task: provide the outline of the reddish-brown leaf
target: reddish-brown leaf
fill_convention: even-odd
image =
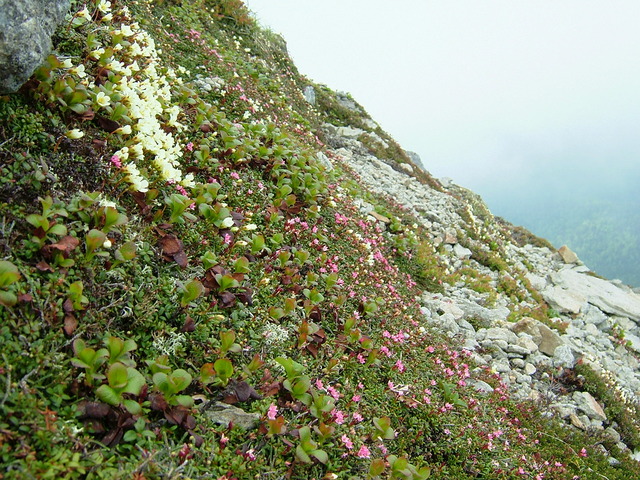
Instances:
[[[230,292],[226,291],[220,294],[220,307],[223,308],[230,308],[236,305],[236,295]]]
[[[70,314],[74,311],[73,302],[72,303],[71,299],[67,298],[63,304],[63,311],[64,309],[65,313]]]
[[[33,298],[31,294],[27,293],[23,294],[18,295],[18,300],[23,303],[29,303],[33,301]]]
[[[99,419],[106,418],[111,412],[111,407],[105,403],[97,402],[82,402],[78,405],[78,409],[80,413],[80,418],[86,418]]]
[[[46,272],[44,271],[53,273],[54,271],[51,267],[46,261],[42,260],[36,264],[36,268],[41,271]]]
[[[152,410],[157,411],[162,411],[166,410],[169,406],[165,399],[163,395],[158,393],[159,394],[153,394],[149,396],[151,401],[150,406]]]
[[[70,252],[74,250],[79,244],[79,240],[75,237],[71,236],[66,236],[56,243],[47,245],[42,248],[42,252],[45,257],[52,258],[56,252],[62,252],[64,258],[67,258]]]
[[[106,140],[98,139],[93,139],[92,142],[95,147],[99,149],[102,149],[106,147],[107,146],[107,142]]]
[[[85,112],[81,114],[77,114],[81,121],[88,121],[93,120],[95,116],[95,112],[90,108],[88,108]]]
[[[67,314],[64,319],[64,324],[63,329],[66,335],[70,337],[71,336],[72,336],[78,325],[78,322],[74,315],[70,314]]]
[[[102,129],[109,133],[113,133],[116,130],[122,126],[119,123],[102,116],[96,115],[94,119]]]
[[[186,333],[194,331],[196,327],[195,323],[192,317],[188,316],[187,316],[184,323],[182,328],[181,331]]]

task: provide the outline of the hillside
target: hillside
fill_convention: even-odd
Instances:
[[[401,148],[352,97],[306,79],[291,62],[283,39],[262,28],[239,0],[75,1],[52,37],[54,51],[18,91],[0,95],[0,250],[0,478],[137,479],[330,479],[341,478],[640,479],[634,452],[640,448],[639,402],[640,296],[625,285],[597,277],[565,248],[557,252],[545,240],[493,217],[479,196],[454,184],[442,184],[416,165],[419,159]]]

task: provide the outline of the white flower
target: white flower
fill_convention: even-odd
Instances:
[[[88,75],[85,72],[85,66],[82,64],[79,65],[69,70],[69,73],[77,75],[80,78],[84,78]]]
[[[66,59],[62,62],[61,67],[62,68],[70,69],[73,65],[73,64],[70,59]]]
[[[95,98],[95,102],[101,107],[105,107],[109,105],[111,101],[110,97],[103,92],[99,92],[96,96]]]
[[[120,29],[119,32],[121,34],[125,37],[128,37],[134,35],[134,33],[130,26],[125,24],[123,24]]]
[[[76,14],[79,17],[83,18],[88,21],[89,21],[91,20],[91,16],[86,6],[83,9]]]
[[[106,13],[110,11],[111,9],[111,2],[107,0],[100,0],[98,3],[97,7],[102,13]]]
[[[135,191],[142,192],[148,191],[149,184],[148,181],[141,176],[140,172],[134,164],[129,163],[122,169],[128,173],[126,179],[131,185],[131,189]]]
[[[103,243],[103,247],[109,249],[107,248],[111,248],[112,244],[108,237],[107,237]]]
[[[180,181],[181,185],[187,188],[190,188],[195,186],[194,175],[190,173],[186,175],[185,176],[181,182]]]
[[[111,21],[113,17],[114,16],[110,13],[108,14],[103,16],[102,21],[106,23]]]
[[[233,226],[234,224],[234,222],[232,218],[230,217],[228,217],[224,219],[221,225],[221,227],[225,228],[229,228]]]
[[[114,131],[114,133],[123,134],[124,134],[128,135],[132,133],[132,128],[130,125],[126,125],[122,127],[121,127]]]
[[[78,139],[83,137],[85,133],[78,129],[74,129],[67,131],[65,134],[65,136],[71,139]]]
[[[249,231],[257,229],[257,225],[255,224],[248,224],[246,225],[245,225],[244,229]]]

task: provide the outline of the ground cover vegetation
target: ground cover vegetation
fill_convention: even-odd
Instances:
[[[18,94],[0,97],[0,339],[0,478],[113,479],[384,478],[403,479],[448,478],[625,479],[638,477],[638,464],[611,446],[621,464],[612,467],[598,447],[600,437],[571,430],[539,414],[535,404],[514,402],[496,373],[474,367],[465,354],[422,324],[417,296],[426,289],[437,293],[443,282],[466,281],[489,298],[504,295],[529,299],[522,278],[506,277],[497,292],[469,264],[456,273],[445,270],[422,228],[400,207],[363,190],[345,165],[328,170],[316,159],[323,146],[318,128],[323,121],[354,121],[306,104],[301,89],[311,83],[296,71],[280,38],[261,28],[239,0],[136,2],[93,0],[73,3],[67,23],[56,32],[54,53]],[[257,415],[254,429],[216,423],[210,413],[217,400]],[[355,195],[373,203],[393,221],[386,231],[361,216],[352,201]],[[491,268],[508,271],[497,246],[473,253]],[[493,385],[493,393],[481,395],[468,384],[472,376]],[[328,105],[332,91],[315,86]]]

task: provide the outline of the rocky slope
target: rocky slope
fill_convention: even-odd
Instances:
[[[166,479],[183,478],[357,478],[449,478],[626,479],[640,475],[633,451],[640,448],[638,367],[640,296],[623,285],[595,277],[567,248],[555,252],[546,241],[492,216],[478,196],[450,182],[439,182],[419,166],[419,157],[403,150],[350,96],[310,82],[295,70],[281,38],[259,27],[239,0],[138,2],[76,1],[53,37],[53,52],[18,91],[0,97],[0,342],[0,478]]]
[[[416,165],[387,163],[371,154],[357,138],[366,133],[362,129],[324,125],[331,156],[356,171],[359,180],[371,190],[391,198],[414,216],[429,232],[432,245],[439,247],[439,256],[450,273],[467,267],[491,279],[488,283],[497,290],[501,276],[526,279],[526,297],[518,302],[503,293],[488,306],[488,294],[476,293],[464,280],[445,285],[445,291],[435,295],[428,291],[421,296],[422,312],[430,325],[463,344],[463,348],[472,352],[476,365],[486,365],[498,372],[517,398],[535,400],[551,415],[558,415],[579,429],[607,429],[615,439],[620,438],[601,406],[588,391],[559,392],[552,388],[549,371],[573,368],[579,361],[609,379],[622,398],[632,403],[640,401],[640,376],[638,356],[640,352],[640,294],[620,282],[598,278],[565,246],[558,253],[548,247],[519,242],[499,225],[478,197],[449,182],[437,189],[415,178]],[[559,331],[525,315],[515,317],[511,314],[536,303],[532,296],[541,297],[554,310],[548,321],[561,327]],[[473,259],[470,243],[480,249],[489,244],[499,244],[500,257],[505,263],[504,269],[492,269]],[[362,214],[372,214],[372,206],[365,203],[360,206]],[[482,242],[472,241],[467,235],[477,236],[481,228]],[[491,389],[486,384],[476,383],[478,389]],[[386,219],[376,220],[384,226]]]

